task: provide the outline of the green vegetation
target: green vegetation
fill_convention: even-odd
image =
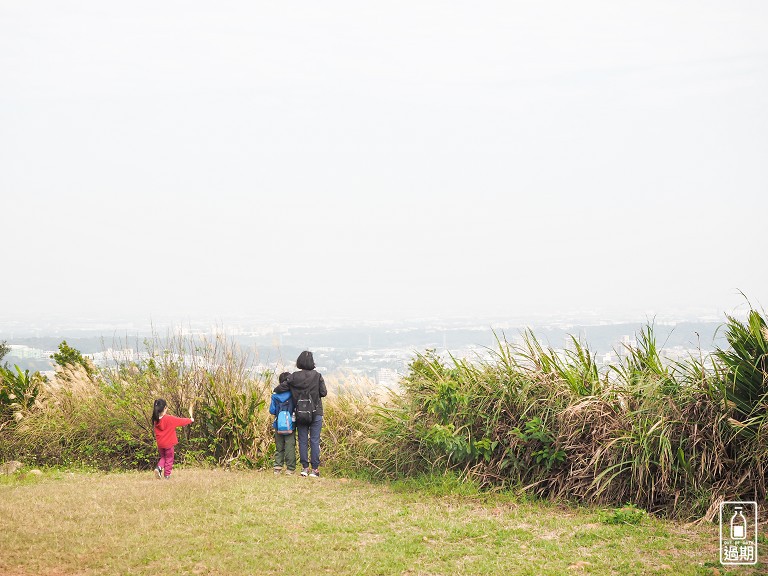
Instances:
[[[574,349],[562,355],[542,346],[531,333],[525,335],[524,345],[516,347],[500,340],[493,362],[470,362],[459,358],[446,364],[431,350],[417,357],[403,383],[404,391],[379,408],[366,453],[373,468],[386,478],[453,471],[485,488],[511,488],[551,499],[615,505],[628,502],[646,510],[682,518],[711,517],[718,497],[765,499],[766,425],[766,333],[764,318],[753,309],[746,325],[729,316],[726,335],[730,347],[707,359],[693,357],[682,363],[663,362],[650,325],[639,334],[637,347],[627,349],[621,361],[600,372],[587,346],[574,340]]]
[[[751,309],[746,323],[728,316],[724,331],[729,346],[710,356],[693,357],[678,363],[664,362],[650,325],[638,333],[637,346],[624,350],[619,362],[600,370],[587,344],[574,339],[572,349],[562,354],[542,345],[531,332],[518,347],[499,337],[492,361],[442,360],[433,350],[414,357],[400,392],[382,400],[349,393],[327,398],[323,434],[325,471],[333,474],[424,485],[423,478],[443,478],[435,489],[467,493],[509,490],[543,499],[615,507],[630,503],[638,509],[683,519],[712,517],[719,499],[765,499],[767,482],[768,332],[763,314]],[[149,414],[154,397],[166,398],[171,413],[183,415],[194,408],[196,424],[182,429],[178,451],[181,463],[246,468],[267,467],[273,451],[271,419],[266,409],[274,379],[272,374],[253,376],[251,359],[223,337],[209,341],[178,337],[148,339],[141,361],[116,358],[109,366],[88,370],[88,362],[63,342],[57,376],[49,382],[7,368],[0,376],[0,457],[38,465],[85,465],[107,470],[151,469],[156,455]]]
[[[139,362],[116,359],[112,364],[97,370],[88,370],[89,362],[77,351],[62,343],[56,378],[42,387],[34,406],[21,410],[5,432],[0,457],[21,459],[25,462],[52,465],[83,464],[104,469],[148,468],[157,455],[150,418],[154,398],[166,398],[171,414],[184,415],[195,409],[196,425],[179,433],[184,460],[198,463],[255,466],[263,463],[269,450],[269,416],[263,408],[270,389],[270,377],[254,378],[250,375],[248,358],[223,338],[202,342],[173,338],[162,341],[157,337],[146,342],[147,357]]]
[[[717,350],[717,357],[720,361],[725,377],[725,386],[726,398],[734,407],[734,415],[738,417],[738,426],[743,434],[752,435],[758,433],[761,425],[765,422],[766,398],[768,391],[768,330],[764,318],[753,309],[749,314],[747,324],[730,317],[726,328],[726,338],[730,347]]]
[[[44,380],[38,372],[30,375],[29,371],[22,371],[17,365],[12,369],[6,366],[0,366],[0,432],[7,426],[13,422],[17,422],[22,419],[24,414],[32,410]]]
[[[614,510],[609,513],[604,514],[602,518],[604,523],[611,525],[625,524],[634,525],[639,524],[646,518],[647,514],[644,510],[638,508],[632,504],[627,504],[626,506]]]
[[[210,470],[179,468],[170,482],[155,480],[150,472],[103,474],[51,470],[38,477],[24,471],[0,481],[0,532],[3,536],[0,573],[18,576],[71,574],[153,576],[160,573],[224,575],[337,574],[529,575],[534,576],[640,574],[711,575],[727,573],[718,565],[717,528],[711,525],[687,526],[646,516],[637,524],[633,511],[627,521],[605,522],[606,513],[623,519],[619,512],[527,501],[501,494],[479,493],[464,496],[431,494],[409,480],[390,485],[335,478],[274,477],[271,472]],[[731,572],[742,575],[763,573],[764,565]]]
[[[65,339],[59,344],[58,351],[50,356],[58,366],[63,367],[81,366],[86,372],[90,376],[94,374],[95,370],[91,363],[84,357],[80,351],[68,345]]]

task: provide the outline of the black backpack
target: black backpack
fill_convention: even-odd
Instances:
[[[296,424],[301,425],[311,425],[316,409],[312,400],[309,389],[301,391],[296,403]]]

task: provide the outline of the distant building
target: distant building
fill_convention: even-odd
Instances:
[[[400,375],[396,370],[389,368],[381,368],[376,371],[376,375],[375,379],[377,385],[391,387],[397,385]]]
[[[10,350],[9,355],[20,359],[31,359],[38,360],[47,359],[49,356],[43,350],[22,345],[9,345]]]
[[[631,349],[637,348],[637,340],[632,337],[628,335],[623,335],[621,339],[616,347],[616,352],[619,358],[623,359],[628,357]]]

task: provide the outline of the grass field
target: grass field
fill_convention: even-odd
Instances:
[[[25,473],[0,478],[0,575],[17,576],[205,574],[216,575],[287,574],[515,574],[536,575],[595,574],[762,574],[763,567],[726,571],[718,566],[717,525],[689,526],[645,517],[638,525],[608,523],[617,516],[610,511],[522,501],[503,495],[435,495],[413,483],[388,485],[336,478],[274,477],[271,472],[231,472],[219,470],[178,469],[170,482],[155,480],[150,473],[101,474],[53,470],[36,477]]]

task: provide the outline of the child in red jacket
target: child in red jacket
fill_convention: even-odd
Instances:
[[[169,479],[171,473],[174,460],[174,447],[178,442],[176,431],[176,427],[180,427],[188,425],[194,422],[194,418],[181,418],[166,414],[167,412],[167,402],[163,399],[156,399],[154,405],[152,419],[156,439],[160,455],[159,461],[154,471],[159,478]]]

